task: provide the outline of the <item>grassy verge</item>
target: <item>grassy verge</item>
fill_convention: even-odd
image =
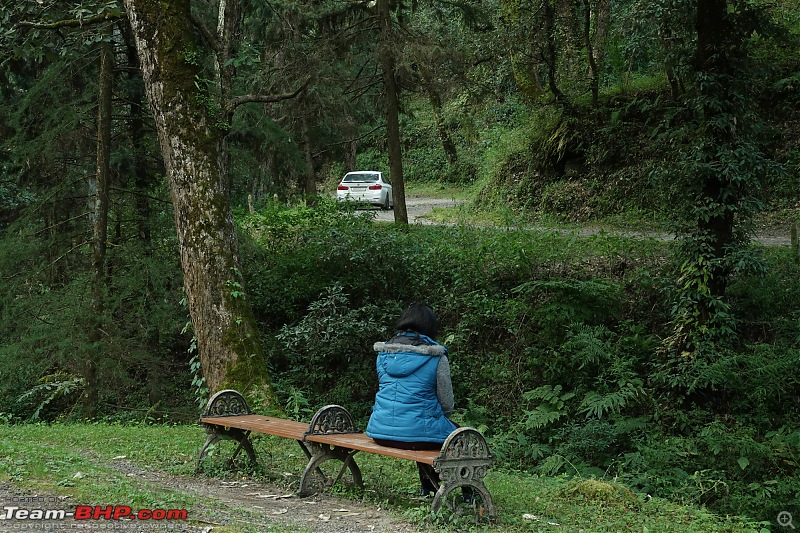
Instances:
[[[0,425],[0,484],[9,484],[12,493],[67,496],[70,502],[91,505],[129,505],[135,508],[192,509],[197,507],[222,509],[225,504],[182,491],[179,484],[144,482],[114,464],[121,461],[168,476],[193,476],[197,450],[205,438],[202,429],[196,426],[127,426],[98,424]],[[660,531],[735,532],[758,531],[760,526],[734,517],[717,517],[697,508],[674,505],[665,501],[636,494],[621,485],[593,480],[562,477],[545,478],[519,473],[492,471],[486,481],[499,513],[498,524],[478,527],[465,524],[434,525],[427,521],[427,504],[414,499],[417,481],[414,463],[361,454],[359,461],[367,485],[364,493],[345,495],[389,508],[425,529],[515,531]],[[296,482],[305,460],[294,443],[283,439],[263,437],[255,439],[256,448],[265,465],[245,474],[250,479],[281,484],[289,491]],[[236,475],[215,466],[213,461],[203,475],[224,476]],[[215,531],[254,531],[246,526],[229,526]],[[242,516],[258,513],[255,509],[238,509]]]

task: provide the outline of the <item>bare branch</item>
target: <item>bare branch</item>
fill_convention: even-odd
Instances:
[[[296,97],[306,89],[311,82],[311,78],[309,76],[300,87],[293,92],[289,93],[265,95],[257,94],[243,95],[232,99],[229,105],[231,110],[235,109],[239,106],[248,103],[273,103],[294,98]]]
[[[326,149],[318,152],[314,153],[314,157],[318,157],[318,156],[327,152],[330,147],[338,146],[343,145],[354,142],[357,142],[372,135],[375,132],[381,129],[385,129],[385,124],[382,124],[361,135],[358,137],[349,139],[342,141],[328,144]]]

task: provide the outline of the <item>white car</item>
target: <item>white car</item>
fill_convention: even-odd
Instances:
[[[376,171],[356,171],[354,172],[348,172],[342,179],[337,188],[337,200],[341,201],[350,200],[378,206],[385,210],[393,209],[392,186],[382,172]]]

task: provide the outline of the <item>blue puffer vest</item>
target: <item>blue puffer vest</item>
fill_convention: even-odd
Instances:
[[[379,389],[366,431],[367,435],[373,438],[404,442],[431,442],[442,443],[456,427],[444,414],[436,394],[437,368],[440,357],[447,354],[446,348],[426,336],[413,333],[399,333],[400,337],[408,337],[413,343],[376,343],[374,347],[379,353],[377,359],[377,370],[379,381]]]

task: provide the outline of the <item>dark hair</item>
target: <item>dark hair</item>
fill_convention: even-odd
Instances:
[[[422,334],[434,339],[438,333],[438,323],[436,315],[432,308],[424,303],[417,302],[411,304],[396,322],[395,326],[398,331],[409,331]]]

